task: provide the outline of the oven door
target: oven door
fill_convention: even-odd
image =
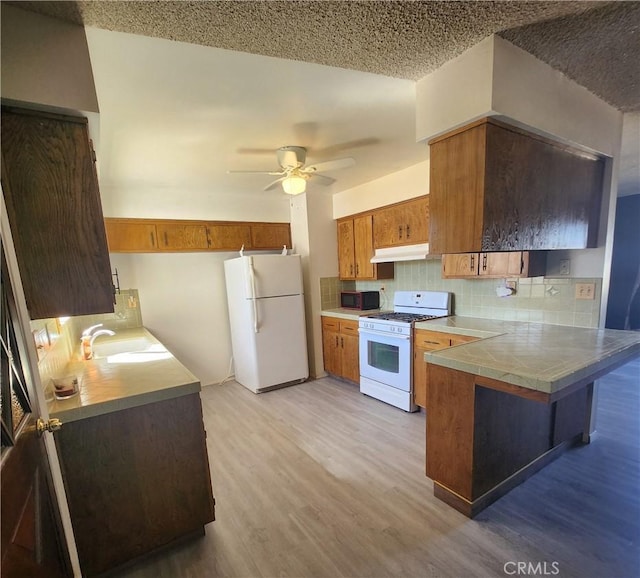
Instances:
[[[359,328],[359,349],[360,375],[382,384],[391,386],[407,392],[411,391],[411,336],[395,335]]]

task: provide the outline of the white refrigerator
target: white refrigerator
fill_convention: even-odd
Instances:
[[[224,265],[235,375],[235,380],[255,393],[281,386],[305,381],[309,377],[301,260],[299,255],[255,255],[226,260]]]

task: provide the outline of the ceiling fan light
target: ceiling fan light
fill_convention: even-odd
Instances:
[[[292,176],[285,178],[282,182],[282,186],[285,193],[291,195],[297,195],[305,192],[306,188],[306,179],[300,176]]]

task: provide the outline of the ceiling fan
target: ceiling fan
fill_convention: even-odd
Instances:
[[[318,183],[326,186],[332,184],[336,180],[318,173],[325,171],[331,171],[354,166],[356,161],[352,158],[342,158],[305,166],[306,158],[306,148],[297,146],[284,146],[276,150],[277,159],[281,171],[255,171],[231,170],[227,173],[266,174],[280,177],[267,185],[264,190],[271,190],[281,183],[285,194],[296,195],[305,192],[307,180],[312,178]]]

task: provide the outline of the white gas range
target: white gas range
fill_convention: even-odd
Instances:
[[[409,412],[417,411],[418,407],[413,402],[412,342],[413,324],[416,322],[451,315],[451,294],[447,292],[413,291],[396,291],[394,295],[394,312],[378,313],[360,317],[359,328],[360,392]]]

